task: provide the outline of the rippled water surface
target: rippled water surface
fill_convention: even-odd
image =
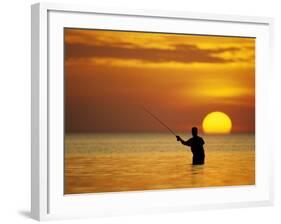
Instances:
[[[205,147],[206,158],[205,165],[199,165],[195,166],[191,165],[192,161],[192,155],[190,149],[176,141],[174,136],[167,134],[158,134],[153,133],[149,134],[70,134],[65,136],[65,194],[126,191],[162,189],[188,188],[218,186],[252,185],[255,184],[255,144],[254,135],[249,134],[245,134],[221,136],[202,136],[206,142]]]

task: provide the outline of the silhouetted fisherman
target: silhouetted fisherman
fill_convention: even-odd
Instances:
[[[201,137],[198,136],[198,130],[196,127],[192,127],[192,135],[193,137],[186,141],[182,140],[180,136],[176,136],[178,142],[179,140],[183,145],[190,146],[193,154],[193,165],[197,165],[204,164],[205,155],[203,146],[205,142],[204,141]]]

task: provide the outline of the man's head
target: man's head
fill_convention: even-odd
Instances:
[[[192,134],[194,137],[198,135],[198,131],[197,127],[192,127]]]

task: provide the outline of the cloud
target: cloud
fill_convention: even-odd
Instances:
[[[78,43],[66,43],[65,46],[66,59],[73,58],[106,58],[127,59],[131,59],[140,60],[146,62],[170,62],[193,63],[223,63],[234,62],[234,59],[230,58],[225,58],[215,54],[220,54],[226,52],[236,52],[240,50],[239,48],[235,47],[220,48],[208,49],[202,49],[194,45],[178,45],[174,45],[174,49],[166,49],[144,48],[133,46],[132,44],[124,42],[119,43],[114,43],[114,45],[90,45]]]

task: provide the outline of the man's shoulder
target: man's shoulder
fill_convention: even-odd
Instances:
[[[204,139],[202,137],[198,136],[198,140],[201,142],[202,142],[203,145],[204,143]]]
[[[193,138],[193,141],[200,142],[204,142],[203,138],[199,136],[197,136]]]

